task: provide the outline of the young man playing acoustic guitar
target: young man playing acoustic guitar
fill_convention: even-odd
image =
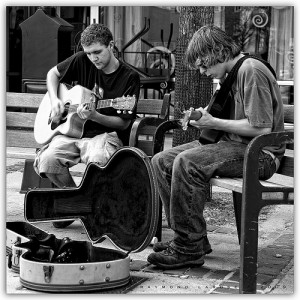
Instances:
[[[61,120],[65,109],[64,102],[59,98],[58,93],[59,83],[65,83],[71,85],[79,85],[90,90],[97,86],[95,93],[103,99],[113,99],[124,96],[135,96],[138,100],[140,87],[140,80],[139,75],[116,58],[114,54],[114,43],[111,31],[105,26],[101,24],[92,24],[81,33],[81,45],[83,49],[52,68],[47,75],[47,87],[51,105],[51,112],[49,112],[49,122],[56,124]],[[104,108],[99,111],[89,107],[84,103],[78,106],[77,113],[81,119],[86,120],[82,138],[76,138],[65,135],[55,135],[50,143],[44,146],[37,154],[34,165],[36,172],[42,177],[48,177],[58,188],[69,187],[77,187],[68,169],[81,162],[99,162],[99,154],[102,164],[106,162],[111,155],[120,147],[128,144],[131,123],[136,116],[134,108],[133,113],[120,114],[113,107]],[[65,227],[74,221],[54,222],[55,227]]]
[[[205,186],[212,176],[229,177],[242,177],[244,156],[247,145],[253,137],[271,132],[284,130],[283,115],[283,106],[279,89],[274,72],[268,64],[250,55],[247,59],[236,43],[223,31],[215,26],[204,26],[195,33],[188,46],[186,53],[187,62],[192,67],[198,69],[201,73],[216,79],[225,79],[214,101],[221,104],[227,99],[228,106],[227,113],[227,118],[213,116],[209,107],[197,109],[203,116],[196,120],[190,120],[189,124],[200,129],[212,129],[224,132],[217,143],[206,143],[204,138],[159,153],[151,159],[158,179],[159,191],[164,207],[169,226],[174,232],[173,239],[169,241],[156,243],[153,248],[154,252],[148,256],[148,261],[152,264],[167,269],[182,267],[192,265],[204,265],[204,256],[212,251],[207,237],[206,224],[203,214],[206,197]],[[285,151],[284,146],[279,145],[263,149],[260,154],[259,161],[259,175],[261,179],[267,179],[271,177],[278,167],[280,159]]]

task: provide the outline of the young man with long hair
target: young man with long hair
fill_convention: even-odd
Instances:
[[[256,136],[284,129],[283,112],[283,105],[279,89],[274,72],[270,65],[262,60],[253,56],[246,56],[232,38],[219,28],[215,26],[202,26],[193,36],[187,48],[186,55],[186,61],[191,67],[212,78],[221,79],[222,84],[215,101],[228,101],[228,118],[214,116],[205,108],[198,108],[202,115],[201,119],[189,121],[189,125],[201,129],[212,129],[224,132],[217,143],[206,143],[198,140],[169,149],[159,153],[152,158],[152,163],[158,180],[159,192],[164,208],[169,226],[174,232],[173,240],[156,243],[153,248],[154,252],[148,256],[148,261],[157,266],[168,269],[192,265],[203,265],[205,256],[212,251],[207,235],[206,224],[203,214],[206,198],[206,185],[212,176],[229,177],[242,177],[243,171],[244,154],[248,143]],[[270,178],[277,169],[285,148],[281,145],[263,148],[259,157],[259,178],[264,179]]]

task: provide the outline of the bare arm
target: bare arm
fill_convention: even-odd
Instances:
[[[196,121],[192,120],[190,122],[191,125],[201,129],[205,128],[225,131],[226,132],[235,134],[243,136],[253,137],[257,136],[261,134],[270,133],[272,128],[267,128],[255,127],[251,126],[246,118],[239,120],[220,119],[214,117],[202,108],[200,108],[202,115],[200,119]]]
[[[119,130],[124,130],[129,126],[131,121],[129,120],[122,119],[121,117],[115,116],[109,116],[101,114],[97,112],[95,112],[90,119],[93,121],[103,125],[107,127],[113,128]]]
[[[90,110],[83,104],[82,104],[78,106],[77,111],[78,116],[82,119],[88,119],[98,123],[104,126],[112,128],[118,130],[124,130],[129,126],[131,121],[129,120],[122,119],[121,117],[115,116],[111,116],[105,115],[100,113],[95,110]]]
[[[61,116],[64,111],[64,107],[63,102],[59,99],[57,94],[59,83],[60,74],[56,66],[49,70],[47,74],[47,88],[51,103],[52,110],[51,111],[51,117],[54,122],[58,122]]]

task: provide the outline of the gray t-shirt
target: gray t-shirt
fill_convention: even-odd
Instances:
[[[247,118],[251,126],[265,128],[271,128],[272,132],[284,130],[284,124],[283,105],[280,90],[275,78],[269,69],[261,62],[255,59],[249,58],[244,61],[239,70],[236,81],[232,84],[232,90],[234,101],[234,105],[231,105],[231,114],[229,118],[237,120]],[[226,137],[232,140],[248,144],[252,138],[229,133],[225,133]],[[284,153],[285,146],[266,147],[265,149],[270,151],[279,156]]]

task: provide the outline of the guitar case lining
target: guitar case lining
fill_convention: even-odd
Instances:
[[[37,290],[66,292],[75,291],[85,291],[112,288],[127,284],[130,279],[129,266],[130,260],[129,253],[142,251],[149,245],[156,231],[158,219],[158,200],[157,185],[149,158],[141,150],[131,147],[123,147],[114,154],[104,167],[91,162],[87,167],[80,185],[76,188],[52,189],[36,189],[26,192],[24,203],[24,212],[26,221],[30,223],[39,222],[49,222],[62,220],[79,219],[84,227],[89,238],[90,242],[73,241],[66,238],[62,240],[39,233],[39,237],[27,240],[17,246],[27,250],[20,257],[20,281],[25,287]],[[102,248],[96,245],[107,238],[115,245],[118,250]]]

